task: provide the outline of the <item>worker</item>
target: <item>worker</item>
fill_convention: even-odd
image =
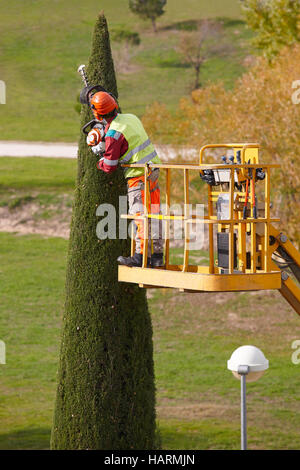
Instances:
[[[90,101],[91,107],[95,118],[105,124],[104,134],[96,125],[89,133],[87,137],[87,144],[95,148],[104,140],[105,144],[105,152],[97,164],[97,168],[107,173],[115,171],[120,163],[126,164],[141,163],[160,163],[160,160],[139,118],[132,114],[122,114],[118,112],[118,105],[115,99],[108,93],[100,91],[94,94]],[[142,215],[144,211],[145,185],[144,167],[124,167],[124,173],[127,183],[129,210],[129,214],[136,215]],[[163,256],[162,225],[160,221],[153,219],[149,225],[149,235],[153,241],[153,253],[151,253],[151,242],[148,243],[147,266],[152,267],[160,267],[164,265]],[[117,260],[119,264],[128,266],[141,267],[144,253],[144,220],[135,220],[136,229],[135,240],[135,254],[129,257],[119,256]],[[160,214],[160,189],[158,184],[159,168],[150,170],[148,181],[148,189],[150,193],[151,213]]]

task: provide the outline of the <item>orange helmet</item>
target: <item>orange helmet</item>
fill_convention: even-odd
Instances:
[[[100,91],[100,92],[95,93],[92,97],[90,102],[93,113],[96,119],[100,119],[118,109],[118,105],[115,99],[108,93]]]

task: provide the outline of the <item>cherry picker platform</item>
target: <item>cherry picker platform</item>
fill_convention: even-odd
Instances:
[[[144,220],[144,254],[142,267],[119,266],[118,279],[122,282],[136,283],[141,287],[175,288],[183,292],[226,292],[230,291],[279,290],[296,312],[300,315],[300,254],[284,233],[273,226],[281,220],[271,216],[270,192],[271,186],[271,171],[280,166],[276,164],[264,164],[259,161],[259,144],[255,143],[207,144],[200,149],[199,164],[187,164],[133,165],[144,167],[146,189],[149,174],[152,168],[159,168],[166,176],[165,195],[166,209],[164,214],[151,214],[150,194],[145,190],[144,212],[141,216],[122,214],[123,218]],[[165,228],[165,264],[163,268],[147,268],[147,252],[150,220],[155,219],[163,219]],[[191,264],[190,255],[190,228],[192,224],[204,224],[208,226],[208,250],[209,260],[208,265]],[[191,213],[190,202],[190,174],[195,171],[207,182],[206,215],[201,216]],[[181,219],[184,226],[183,264],[171,264],[170,259],[170,222]],[[172,192],[172,171],[180,171],[182,175],[184,199],[184,215],[176,215],[170,211]],[[230,152],[229,163],[224,156],[222,164],[205,162],[206,154],[222,149]],[[132,237],[131,256],[134,252],[134,241]],[[261,202],[257,202],[257,188]]]

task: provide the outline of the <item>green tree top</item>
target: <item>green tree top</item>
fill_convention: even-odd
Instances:
[[[252,30],[258,34],[253,40],[253,45],[262,50],[264,55],[271,62],[283,46],[292,44],[300,40],[300,0],[241,0],[242,7],[245,13],[247,23]]]
[[[129,7],[131,11],[139,16],[144,19],[151,19],[154,32],[157,32],[156,19],[164,13],[164,7],[168,0],[129,0]]]

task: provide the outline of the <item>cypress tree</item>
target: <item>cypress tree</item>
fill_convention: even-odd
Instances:
[[[155,395],[153,361],[152,326],[144,288],[118,282],[116,258],[121,254],[129,255],[129,240],[109,239],[99,240],[96,235],[96,226],[99,220],[96,216],[96,208],[102,203],[109,203],[115,207],[118,220],[119,195],[126,194],[126,186],[122,168],[111,174],[106,174],[96,168],[97,159],[85,143],[85,136],[81,134],[78,153],[78,171],[71,225],[67,265],[65,303],[57,391],[51,440],[51,449],[155,449]],[[91,84],[100,84],[117,97],[117,88],[106,19],[101,12],[95,26],[87,74]],[[84,105],[81,115],[82,125],[92,118],[91,111]]]

